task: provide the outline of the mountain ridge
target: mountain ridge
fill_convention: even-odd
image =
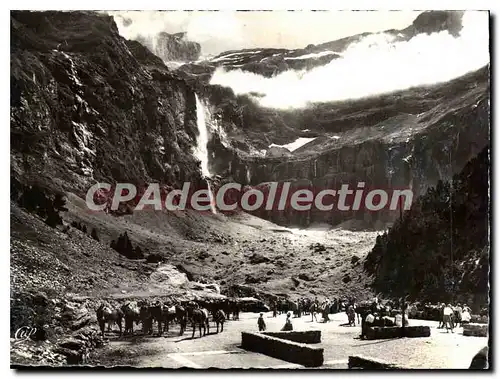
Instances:
[[[428,34],[447,30],[454,36],[458,35],[462,27],[463,12],[431,11],[426,11],[417,16],[411,25],[401,30],[391,29],[375,33],[367,32],[341,38],[337,40],[314,44],[310,44],[304,48],[294,49],[270,48],[250,48],[227,50],[205,61],[188,63],[180,67],[179,70],[196,76],[198,80],[208,82],[216,68],[221,67],[227,70],[238,70],[258,74],[270,78],[288,70],[303,70],[308,71],[312,69],[329,63],[333,60],[341,57],[341,53],[350,45],[357,42],[366,37],[384,34],[393,38],[393,42],[399,42],[408,41],[416,35],[422,33]],[[314,57],[315,54],[323,54],[326,51],[330,53]]]

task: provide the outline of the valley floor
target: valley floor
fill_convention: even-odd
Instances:
[[[241,349],[241,331],[257,331],[257,313],[242,313],[239,320],[226,322],[224,332],[216,334],[212,322],[210,335],[200,338],[197,330],[194,339],[191,339],[192,328],[188,328],[184,336],[178,336],[178,328],[164,337],[147,336],[143,337],[138,330],[135,336],[120,338],[112,333],[108,333],[109,342],[105,347],[95,350],[89,364],[109,367],[120,366],[175,368],[186,367],[199,369],[210,368],[269,368],[280,369],[305,368],[302,366]],[[454,333],[448,333],[441,329],[437,329],[437,322],[417,320],[410,320],[410,325],[429,325],[431,329],[431,336],[427,338],[403,338],[368,341],[359,339],[360,326],[353,327],[341,326],[348,321],[345,313],[330,314],[330,323],[311,322],[311,315],[293,319],[294,330],[322,330],[321,342],[318,346],[324,348],[324,369],[346,369],[349,355],[362,355],[383,360],[406,368],[425,369],[467,369],[474,355],[487,344],[487,337],[463,337],[461,328],[457,328]],[[264,315],[268,331],[279,331],[283,325],[286,317],[284,314],[273,318],[271,312]]]
[[[285,228],[256,217],[243,213],[228,216],[188,212],[172,213],[145,211],[117,217],[102,212],[90,213],[82,199],[68,193],[67,210],[64,214],[65,227],[51,228],[40,218],[11,203],[11,226],[10,269],[12,360],[15,364],[57,364],[57,358],[38,359],[37,351],[53,350],[42,346],[31,347],[25,352],[23,344],[18,345],[14,338],[17,329],[42,322],[49,335],[50,344],[55,346],[66,338],[91,329],[93,334],[98,333],[95,311],[102,301],[110,301],[117,306],[131,300],[148,300],[177,301],[205,298],[221,297],[217,289],[224,295],[242,297],[272,294],[292,298],[317,296],[321,299],[354,295],[359,301],[373,297],[369,285],[370,279],[363,271],[363,259],[374,244],[377,232],[326,228],[320,225],[304,230]],[[145,259],[130,260],[110,247],[110,242],[125,232],[129,234],[134,246],[140,246],[146,255],[155,254],[163,259],[162,264]],[[87,234],[74,226],[69,227],[74,222],[85,225]],[[97,230],[99,242],[90,236],[90,230]],[[140,340],[126,342],[132,346],[140,344]],[[43,298],[43,310],[35,304]],[[239,293],[231,292],[235,287]]]

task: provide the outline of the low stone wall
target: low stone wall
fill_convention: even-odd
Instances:
[[[242,332],[242,348],[250,351],[257,352],[293,363],[297,363],[306,367],[318,367],[323,365],[324,359],[323,354],[324,350],[321,348],[309,346],[305,344],[273,337],[262,333]]]
[[[382,360],[369,357],[365,357],[361,355],[357,355],[353,356],[349,356],[348,361],[348,369],[366,369],[379,370],[381,369],[386,370],[403,369],[403,368],[390,363],[386,362]]]
[[[370,340],[375,339],[383,339],[396,338],[401,337],[403,332],[401,327],[372,327],[367,329],[366,333],[365,338]],[[404,328],[404,336],[412,338],[419,337],[429,337],[431,332],[430,331],[430,327],[426,326],[408,326]]]
[[[269,336],[274,337],[290,341],[301,343],[309,344],[320,343],[321,341],[321,330],[311,330],[309,331],[294,331],[272,332],[267,332],[261,333]]]
[[[489,317],[486,315],[480,316],[482,315],[471,315],[471,319],[470,322],[473,323],[487,324],[489,321]]]
[[[488,325],[486,324],[470,323],[472,324],[464,324],[463,327],[463,335],[466,336],[474,336],[487,337],[488,333]]]

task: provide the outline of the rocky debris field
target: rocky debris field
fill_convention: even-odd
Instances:
[[[307,229],[291,229],[278,226],[270,222],[245,213],[238,213],[230,215],[216,214],[204,214],[189,211],[179,212],[162,212],[146,210],[118,217],[103,213],[89,213],[80,199],[68,194],[67,217],[98,229],[102,244],[106,244],[125,230],[134,244],[138,244],[146,254],[154,254],[162,258],[163,263],[172,265],[185,274],[189,281],[207,283],[215,282],[220,286],[222,294],[233,285],[246,285],[265,292],[280,293],[289,293],[292,298],[313,294],[329,296],[352,295],[363,296],[369,293],[368,285],[369,281],[364,274],[360,262],[372,247],[378,232],[363,230],[352,231],[340,228],[333,229],[327,225],[317,225]]]

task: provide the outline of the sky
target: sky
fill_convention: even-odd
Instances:
[[[485,66],[489,61],[489,42],[488,13],[469,11],[463,15],[462,26],[459,35],[451,35],[447,30],[430,34],[419,33],[407,41],[398,41],[393,34],[379,33],[368,35],[349,45],[341,52],[341,57],[323,65],[310,70],[287,70],[271,77],[267,77],[240,69],[228,70],[219,66],[211,77],[210,83],[232,88],[236,94],[247,94],[260,93],[257,100],[261,106],[273,108],[299,108],[307,106],[311,103],[340,101],[378,95],[408,88],[445,82]]]
[[[125,26],[119,17],[115,17],[121,34],[127,38],[132,39],[140,34],[153,36],[162,31],[169,33],[186,32],[188,39],[201,43],[203,55],[216,55],[227,50],[259,47],[302,48],[310,44],[317,44],[364,32],[376,32],[394,28],[399,29],[409,26],[419,13],[414,11],[248,11],[201,11],[196,12],[176,11],[157,12],[153,11],[123,11],[109,13],[132,19],[132,24]]]

